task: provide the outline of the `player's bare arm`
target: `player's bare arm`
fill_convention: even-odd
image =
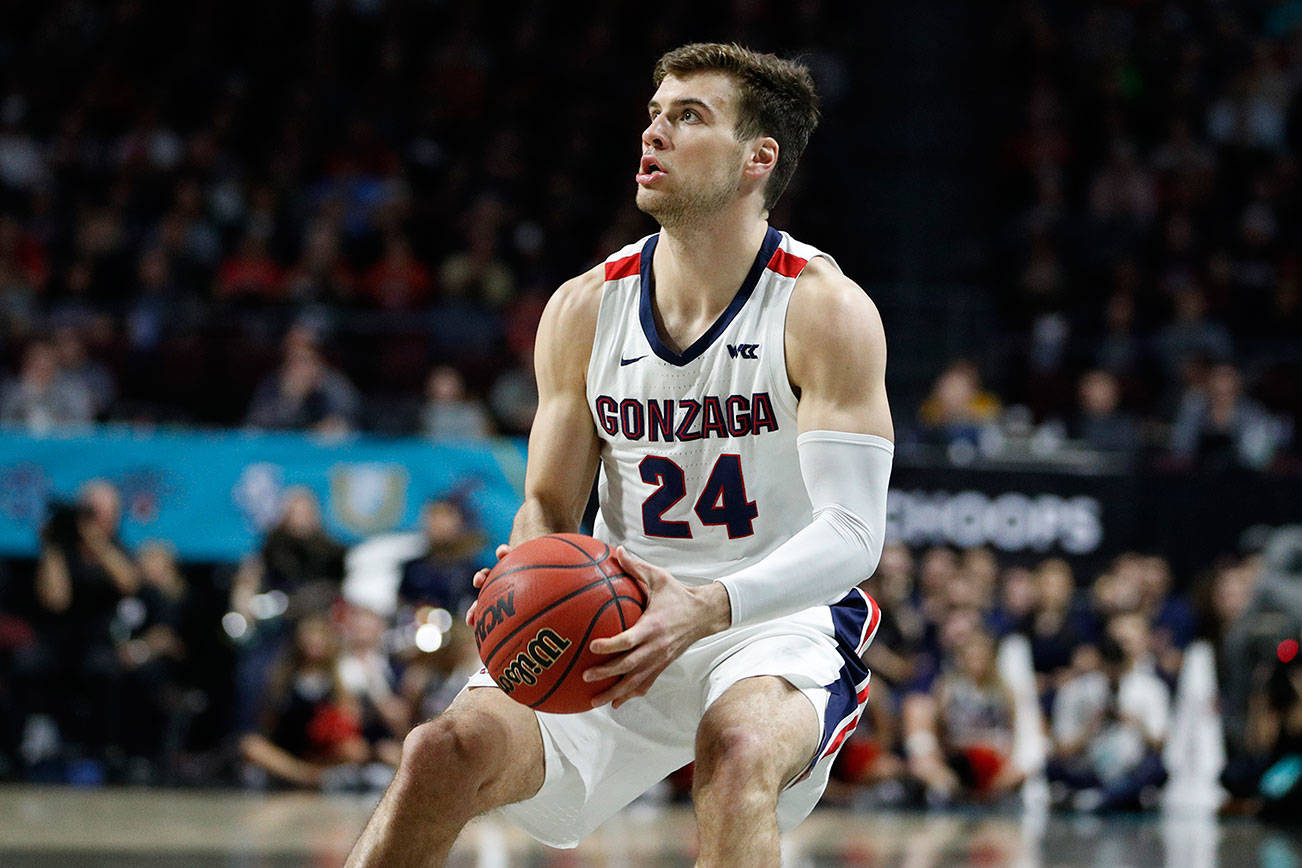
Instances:
[[[593,483],[599,455],[599,443],[586,396],[586,375],[601,297],[604,270],[599,266],[563,284],[548,302],[540,322],[535,345],[535,371],[540,399],[529,437],[524,501],[516,515],[509,544],[498,547],[496,554],[500,558],[521,542],[551,533],[577,531]],[[481,569],[474,578],[474,587],[480,588],[489,571]],[[467,622],[472,624],[475,611],[473,604],[467,614]]]
[[[809,263],[796,284],[788,311],[785,340],[789,380],[799,396],[798,421],[800,433],[835,432],[893,440],[893,428],[885,390],[885,339],[879,313],[863,291],[831,264],[817,258]],[[649,564],[621,549],[616,553],[625,570],[648,584],[651,602],[641,619],[626,632],[591,643],[593,652],[622,655],[609,663],[590,670],[584,677],[594,681],[616,675],[625,676],[612,689],[596,697],[593,704],[614,703],[616,707],[633,697],[644,695],[661,672],[693,642],[733,625],[737,603],[723,583],[715,582],[699,588],[687,588],[662,569]],[[804,606],[820,602],[816,586]]]
[[[549,533],[577,531],[595,476],[600,446],[586,395],[586,378],[601,297],[604,271],[600,266],[563,284],[550,300],[542,316],[536,340],[535,359],[539,403],[529,440],[524,502],[515,519],[511,540],[512,545]]]
[[[786,352],[789,378],[799,397],[798,424],[800,432],[823,430],[875,435],[894,441],[893,426],[885,389],[886,343],[880,314],[862,289],[824,259],[811,259],[796,284],[788,310],[786,328]]]

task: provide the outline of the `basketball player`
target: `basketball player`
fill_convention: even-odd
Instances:
[[[514,522],[512,545],[548,533],[576,530],[598,467],[600,508],[594,535],[616,546],[622,568],[645,583],[651,598],[642,618],[624,633],[591,644],[610,659],[585,673],[589,680],[623,676],[588,712],[571,715],[538,714],[506,697],[482,671],[444,715],[415,729],[405,742],[400,768],[349,859],[352,865],[441,865],[464,823],[496,807],[545,844],[569,848],[666,774],[693,760],[700,865],[777,865],[780,833],[805,818],[821,794],[838,747],[853,729],[867,696],[868,675],[859,658],[880,620],[875,604],[853,586],[872,573],[881,552],[893,432],[884,386],[885,343],[876,307],[828,256],[768,226],[768,214],[785,187],[818,118],[816,95],[805,67],[735,46],[695,44],[669,52],[657,64],[637,180],[636,202],[662,229],[560,287],[546,308],[535,346],[540,403],[530,438],[525,501]]]

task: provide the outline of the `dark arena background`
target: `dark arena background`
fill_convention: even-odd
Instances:
[[[881,308],[889,344],[888,388],[898,437],[885,554],[866,587],[886,613],[866,661],[874,673],[870,711],[843,751],[821,808],[783,844],[790,866],[1302,866],[1302,433],[1302,3],[1297,0],[1022,0],[1008,3],[665,0],[656,4],[361,0],[187,2],[8,0],[0,14],[0,861],[6,865],[338,865],[390,777],[405,732],[444,708],[479,662],[460,617],[519,504],[535,395],[531,349],[541,309],[558,284],[654,228],[632,203],[653,62],[682,42],[724,40],[804,60],[819,86],[824,118],[771,222],[830,252]],[[455,866],[690,865],[696,848],[684,770],[642,798],[572,853],[545,849],[493,816],[471,824],[452,853]]]

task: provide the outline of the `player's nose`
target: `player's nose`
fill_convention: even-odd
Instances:
[[[653,119],[643,131],[641,139],[644,146],[649,148],[664,149],[668,143],[668,137],[661,119],[664,115],[659,115]]]

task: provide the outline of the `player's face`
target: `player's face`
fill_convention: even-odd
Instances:
[[[679,78],[667,75],[648,105],[649,123],[642,135],[642,158],[637,176],[637,205],[666,228],[698,220],[717,212],[739,196],[747,148],[735,135],[739,96],[734,81],[724,73],[702,72]]]

